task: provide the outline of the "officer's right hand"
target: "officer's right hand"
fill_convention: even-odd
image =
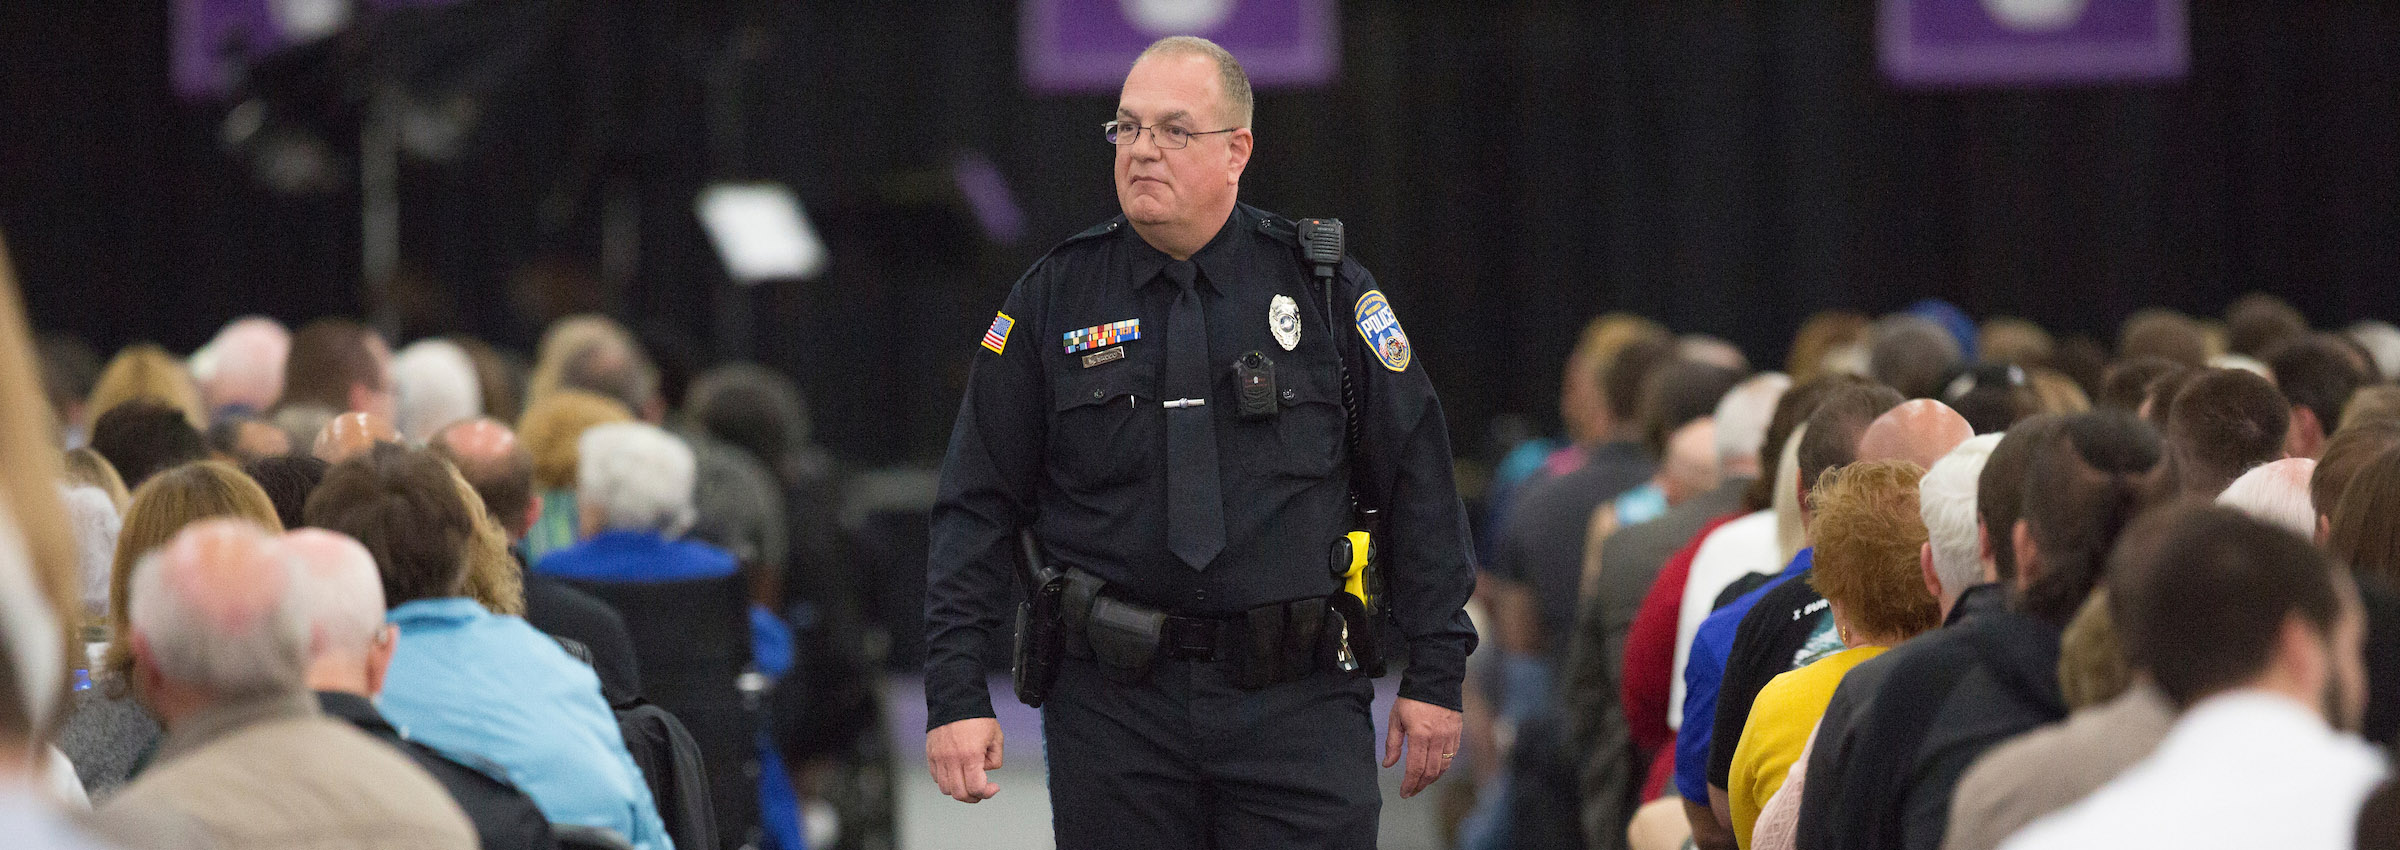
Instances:
[[[931,773],[943,793],[961,802],[974,803],[997,795],[1001,788],[986,777],[986,771],[999,769],[1003,762],[1003,732],[995,718],[984,717],[955,721],[933,729],[927,735],[926,753]]]

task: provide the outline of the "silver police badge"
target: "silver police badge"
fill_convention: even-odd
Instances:
[[[1286,351],[1293,351],[1299,343],[1302,327],[1295,300],[1288,296],[1276,295],[1271,301],[1269,318],[1271,331],[1278,344]]]

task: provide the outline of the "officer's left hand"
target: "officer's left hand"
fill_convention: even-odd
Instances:
[[[1444,774],[1457,751],[1461,740],[1461,712],[1405,698],[1398,698],[1394,704],[1389,717],[1385,756],[1381,766],[1388,768],[1399,762],[1405,747],[1408,762],[1401,794],[1403,798],[1412,797]]]

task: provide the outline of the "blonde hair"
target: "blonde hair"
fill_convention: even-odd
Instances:
[[[2089,398],[2075,381],[2063,373],[2049,368],[2033,368],[2028,370],[2030,386],[2036,398],[2039,412],[2047,414],[2072,414],[2085,412],[2091,409]]]
[[[108,618],[111,639],[102,667],[112,681],[111,694],[119,694],[133,663],[127,643],[131,572],[143,555],[165,544],[187,525],[208,518],[231,517],[249,520],[275,534],[284,530],[271,499],[259,485],[233,465],[213,460],[185,464],[157,473],[134,491],[131,504],[125,515],[111,569]]]
[[[121,517],[129,507],[131,499],[130,493],[120,474],[106,458],[88,446],[67,450],[63,456],[64,480],[73,484],[92,486],[107,494],[114,508]]]
[[[62,474],[53,412],[36,367],[37,362],[19,288],[4,245],[0,242],[0,504],[17,522],[42,590],[61,623],[61,645],[68,655],[61,669],[79,664],[80,642],[77,638],[81,596],[77,549],[57,486]],[[30,724],[36,717],[61,718],[69,689],[60,681],[60,702],[45,711],[36,707],[23,718],[7,718],[3,712],[19,710],[18,701],[33,698],[22,693],[0,708],[0,745],[21,733],[38,741],[49,729],[13,728],[16,723]],[[12,677],[0,677],[11,688],[17,687]]]
[[[1797,386],[1827,372],[1827,361],[1830,356],[1847,347],[1864,346],[1870,321],[1865,315],[1853,311],[1826,310],[1811,315],[1796,331],[1786,359],[1785,371]]]
[[[595,394],[571,390],[554,390],[535,398],[517,424],[518,438],[534,459],[533,481],[541,489],[572,489],[576,483],[579,463],[578,441],[585,430],[597,425],[635,420],[631,411],[619,401]]]
[[[1568,357],[1562,374],[1561,411],[1571,441],[1579,443],[1602,437],[1603,423],[1610,415],[1602,385],[1605,377],[1623,350],[1639,341],[1671,339],[1671,334],[1665,326],[1647,318],[1624,312],[1612,312],[1595,318],[1586,324]],[[1595,415],[1587,415],[1580,408],[1587,408]]]
[[[527,384],[525,399],[526,415],[530,416],[534,405],[554,393],[561,391],[566,374],[578,355],[597,345],[617,345],[629,350],[640,351],[639,343],[624,326],[604,315],[585,313],[561,318],[549,327],[537,347],[536,362]]]
[[[112,408],[131,401],[149,401],[181,410],[195,430],[205,432],[209,426],[207,413],[196,385],[182,363],[157,344],[141,343],[122,349],[105,367],[87,398],[86,406],[90,420],[96,422]]]
[[[466,564],[464,594],[479,601],[494,614],[522,616],[526,609],[521,567],[510,550],[508,536],[497,521],[488,512],[480,496],[455,465],[449,465],[450,473],[459,495],[472,519],[472,530],[463,548],[463,556]]]

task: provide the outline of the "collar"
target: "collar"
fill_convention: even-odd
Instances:
[[[1202,288],[1221,293],[1222,281],[1230,281],[1238,270],[1234,251],[1230,246],[1235,232],[1256,226],[1247,208],[1238,202],[1211,240],[1190,258],[1199,268]],[[1137,290],[1159,279],[1161,273],[1173,258],[1148,243],[1129,225],[1124,230],[1133,247],[1132,284]]]
[[[1784,577],[1795,577],[1806,573],[1813,567],[1813,547],[1800,549],[1780,575]]]
[[[1943,624],[1945,628],[1989,613],[2007,610],[2009,595],[2004,584],[1997,582],[1989,582],[1971,586],[1962,592]]]
[[[396,730],[368,698],[352,693],[333,691],[316,691],[315,696],[319,707],[324,714],[344,721],[369,732],[380,735],[388,733],[397,736]]]
[[[216,741],[250,727],[272,722],[320,715],[320,711],[308,692],[299,691],[230,700],[195,712],[169,729],[154,758],[154,763],[161,764],[203,748]]]
[[[481,603],[471,598],[461,596],[413,600],[392,608],[387,613],[387,622],[402,626],[404,633],[410,623],[429,624],[445,622],[460,623],[494,616]]]

